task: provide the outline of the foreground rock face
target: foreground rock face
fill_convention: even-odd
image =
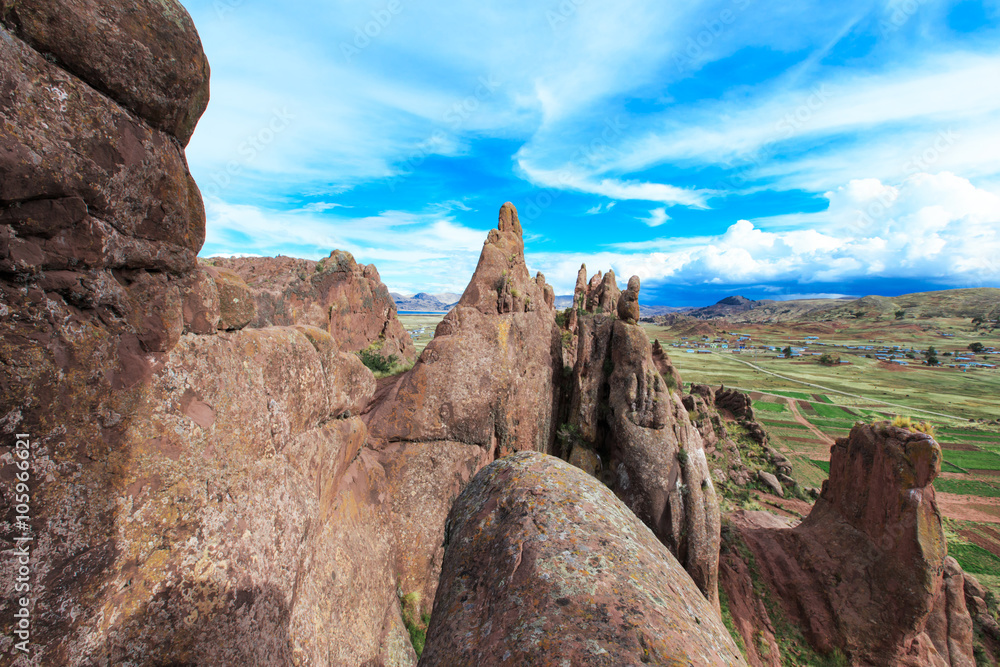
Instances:
[[[855,663],[889,665],[972,665],[972,624],[963,596],[964,579],[956,563],[947,568],[945,540],[932,483],[940,470],[941,448],[928,436],[883,424],[855,426],[848,438],[839,439],[831,451],[831,474],[811,514],[793,530],[750,513],[733,518],[733,528],[751,553],[772,596],[778,599],[785,615],[821,654],[842,649]],[[732,557],[724,559],[722,582],[731,600],[745,597],[747,571]],[[759,608],[755,619],[737,619],[749,647],[753,642],[752,632],[772,622]],[[754,652],[753,664],[772,664]],[[752,611],[754,605],[745,601],[736,607]]]
[[[13,479],[14,461],[8,444],[18,432],[31,440],[32,656],[16,658],[12,648],[14,580],[0,577],[0,665],[164,664],[326,665],[337,664],[412,665],[415,661],[397,598],[397,532],[391,523],[390,477],[378,453],[367,447],[367,428],[358,416],[374,392],[374,376],[324,330],[306,326],[240,330],[257,315],[249,286],[235,273],[194,264],[204,237],[204,210],[181,150],[207,100],[207,64],[188,16],[175,1],[101,2],[0,2],[0,359],[0,463],[4,479]],[[0,549],[8,553],[22,532],[7,515],[0,536]],[[0,485],[3,506],[14,507],[14,485]]]
[[[457,500],[448,520],[444,566],[421,665],[529,664],[534,665],[614,665],[649,664],[745,665],[722,623],[673,556],[635,515],[596,479],[553,457],[524,451],[491,464],[478,475]]]
[[[342,351],[354,352],[365,349],[376,351],[385,358],[392,356],[405,363],[415,360],[416,352],[411,339],[396,316],[396,307],[374,265],[358,265],[351,254],[343,251],[333,251],[329,257],[317,262],[286,257],[264,258],[217,258],[205,261],[213,267],[231,270],[250,286],[256,312],[249,325],[256,328],[271,326],[309,325],[327,330],[334,338]]]
[[[47,54],[60,66],[157,128],[174,136],[184,145],[188,143],[195,126],[207,106],[209,95],[209,66],[191,18],[179,3],[172,1],[136,0],[0,0],[0,17],[13,32],[41,53]]]

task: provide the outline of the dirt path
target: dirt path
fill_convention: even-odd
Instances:
[[[888,402],[881,400],[841,391],[832,389],[824,386],[800,380],[769,371],[749,362],[730,356],[724,356],[714,352],[712,354],[741,363],[761,372],[787,381],[823,390],[826,393],[832,393],[842,395],[896,408],[900,408],[907,411],[918,412],[960,421],[966,421],[965,418],[955,416]]]
[[[811,423],[799,413],[796,399],[786,397],[785,399],[793,416],[798,423],[806,427],[818,438],[827,445],[833,445],[835,441],[824,433]]]

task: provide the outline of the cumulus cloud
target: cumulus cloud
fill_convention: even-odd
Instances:
[[[570,289],[581,261],[599,268],[613,267],[619,276],[638,275],[643,279],[681,285],[704,284],[745,284],[782,282],[817,283],[846,283],[876,277],[931,280],[957,285],[1000,282],[1000,197],[948,172],[937,175],[918,173],[893,186],[874,180],[853,181],[828,193],[828,210],[801,218],[811,228],[771,231],[763,227],[768,220],[738,220],[719,236],[657,240],[655,248],[643,248],[644,252],[595,252],[591,261],[582,253],[565,256],[556,254],[532,255],[531,259],[559,289]]]

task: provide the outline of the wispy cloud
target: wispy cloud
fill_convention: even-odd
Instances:
[[[667,222],[670,218],[663,207],[651,210],[649,216],[641,219],[645,224],[651,227],[657,227]]]

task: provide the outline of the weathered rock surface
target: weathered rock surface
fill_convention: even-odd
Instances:
[[[777,600],[782,611],[820,654],[842,649],[855,664],[902,665],[972,665],[972,624],[964,601],[964,580],[956,565],[947,565],[944,534],[932,484],[940,469],[941,449],[930,437],[881,424],[857,426],[831,449],[831,473],[810,515],[793,529],[762,521],[759,514],[745,513],[731,517],[733,530],[749,550],[772,598]],[[727,556],[722,571],[722,582],[730,601],[745,594],[747,575]],[[754,637],[746,632],[771,623],[760,618],[736,620],[748,645]],[[752,603],[743,599],[736,608],[752,609]],[[751,664],[773,664],[767,660],[751,658]]]
[[[11,649],[14,581],[0,577],[0,664],[79,665],[101,664],[412,665],[415,661],[397,599],[398,540],[390,519],[391,480],[359,417],[376,388],[372,374],[325,331],[307,326],[234,331],[254,318],[254,302],[242,278],[224,271],[197,270],[194,258],[204,238],[204,210],[180,148],[204,107],[208,68],[188,16],[171,0],[153,3],[5,2],[0,5],[0,359],[0,432],[31,435],[32,645],[34,656],[16,659]],[[0,534],[0,550],[9,551],[17,534],[8,516]],[[0,450],[3,478],[15,470],[9,446]],[[13,507],[13,485],[0,485],[4,506]]]
[[[415,360],[416,352],[410,337],[397,318],[395,304],[374,265],[358,265],[351,254],[344,251],[333,251],[329,257],[318,262],[281,256],[273,258],[214,258],[203,262],[219,269],[229,269],[249,284],[256,312],[248,325],[257,328],[269,326],[309,325],[325,329],[334,337],[342,351],[354,352],[365,349],[376,351],[385,358],[392,356],[405,363]]]
[[[372,411],[367,419],[374,436],[386,442],[419,442],[450,441],[476,445],[487,450],[493,458],[521,450],[548,451],[554,436],[553,411],[556,392],[553,362],[559,348],[554,309],[546,302],[544,286],[530,276],[524,262],[524,244],[516,210],[509,202],[501,208],[498,228],[490,231],[474,275],[457,306],[439,323],[435,336],[412,369],[402,376],[383,402]]]
[[[637,276],[633,276],[629,281],[627,290],[620,295],[617,305],[617,312],[619,319],[632,324],[636,324],[640,318],[640,310],[638,299],[640,288],[640,281]]]
[[[586,301],[593,304],[593,312],[581,308],[570,347],[577,352],[566,387],[566,421],[571,437],[563,437],[563,456],[586,470],[593,470],[658,536],[684,566],[712,604],[718,605],[717,584],[720,514],[702,440],[675,390],[680,388],[680,379],[660,346],[658,355],[640,325],[616,319],[614,310],[609,314],[600,313],[600,294],[608,294],[614,284],[613,271],[597,280],[591,279]],[[639,284],[630,280],[637,301]],[[584,284],[583,269],[577,283]]]
[[[481,472],[463,492],[449,515],[444,566],[421,665],[529,664],[534,665],[612,665],[651,664],[741,665],[744,661],[714,611],[670,552],[628,508],[597,480],[556,458],[524,451],[493,463]]]
[[[34,273],[42,269],[113,268],[144,268],[179,272],[193,267],[194,255],[204,241],[204,211],[199,192],[189,173],[180,145],[163,131],[153,129],[86,84],[50,62],[0,26],[0,175],[0,200],[3,204],[7,239],[0,249],[0,271]]]
[[[180,3],[172,0],[0,0],[0,21],[34,48],[96,90],[108,96],[153,126],[178,138],[182,145],[186,145],[208,103],[209,95],[209,65],[191,18]]]

